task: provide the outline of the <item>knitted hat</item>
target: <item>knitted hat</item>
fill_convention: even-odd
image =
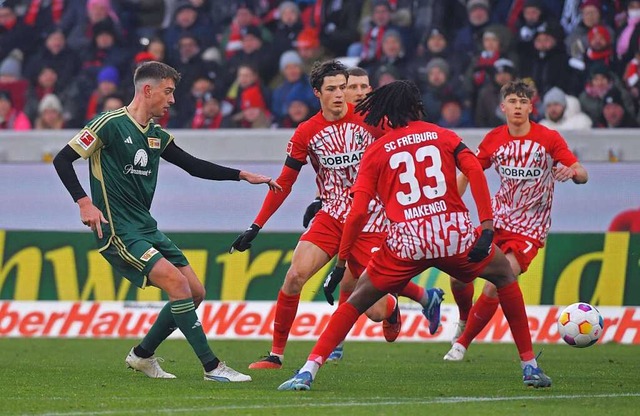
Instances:
[[[478,7],[482,7],[488,10],[490,9],[489,2],[488,0],[469,0],[467,3],[467,11],[469,12],[475,8]]]
[[[516,73],[515,67],[513,62],[510,60],[505,58],[501,58],[501,59],[496,60],[493,65],[496,72],[497,73],[509,73],[513,75],[517,74]]]
[[[581,9],[588,6],[592,6],[597,8],[597,9],[601,10],[601,1],[599,0],[582,0],[580,6],[579,5],[580,9]]]
[[[46,94],[40,101],[38,107],[38,112],[41,113],[46,110],[51,109],[56,111],[62,113],[63,109],[62,104],[59,98],[54,94]]]
[[[609,43],[611,43],[611,34],[607,28],[603,25],[599,25],[592,27],[588,32],[587,37],[588,35],[588,41],[591,42],[594,36],[599,35],[605,38],[605,40]]]
[[[305,28],[298,34],[296,45],[300,48],[316,48],[320,46],[319,38],[317,32],[312,28]]]
[[[11,57],[7,57],[0,65],[0,76],[10,76],[18,78],[22,77],[21,76],[21,65],[22,67],[21,61],[15,58]]]
[[[603,98],[603,101],[604,105],[611,104],[617,104],[624,108],[624,102],[623,102],[621,93],[615,88],[611,88]]]
[[[553,87],[545,94],[543,100],[543,104],[545,107],[551,104],[556,103],[566,107],[567,103],[566,99],[566,95],[561,89],[557,87]]]
[[[111,66],[107,66],[102,68],[98,74],[97,79],[97,83],[106,82],[111,82],[119,86],[119,76],[118,71],[115,67]]]
[[[263,39],[261,29],[257,26],[253,25],[249,25],[251,26],[248,26],[242,30],[241,29],[242,35],[243,37],[249,35],[251,35],[261,40]]]
[[[283,53],[280,58],[279,63],[279,67],[280,71],[283,71],[287,65],[297,65],[301,66],[303,62],[299,54],[295,51],[291,50]]]
[[[450,67],[448,63],[445,59],[438,57],[431,59],[428,63],[426,67],[426,69],[427,75],[434,68],[438,68],[446,75],[450,74],[449,73]]]

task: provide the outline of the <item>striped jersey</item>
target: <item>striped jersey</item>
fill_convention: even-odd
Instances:
[[[144,127],[137,123],[124,107],[119,109],[100,114],[90,121],[77,135],[72,138],[69,144],[82,158],[90,160],[90,185],[93,204],[102,211],[109,224],[102,224],[104,235],[119,235],[129,232],[144,232],[156,230],[157,224],[150,214],[150,210],[157,182],[160,155],[169,143],[173,140],[173,136],[152,121]]]
[[[384,134],[384,130],[368,125],[363,121],[363,117],[353,112],[353,106],[349,104],[347,113],[342,119],[335,121],[329,121],[324,118],[321,111],[297,128],[287,146],[287,154],[294,159],[302,163],[306,163],[308,158],[316,173],[316,183],[323,202],[322,209],[332,217],[344,223],[351,206],[352,199],[350,195],[350,190],[355,181],[362,156],[367,147]],[[362,232],[386,232],[388,223],[383,208],[378,199],[373,199],[369,207],[370,217]]]
[[[500,187],[493,199],[494,226],[515,233],[523,235],[543,243],[547,237],[551,222],[551,210],[554,188],[553,168],[558,162],[568,167],[579,161],[569,149],[566,142],[557,131],[549,129],[532,121],[529,134],[521,137],[511,137],[506,125],[498,127],[488,133],[479,145],[477,156],[484,169],[493,165],[500,178]]]
[[[455,150],[462,141],[454,132],[424,121],[412,121],[405,127],[393,129],[369,147],[365,153],[354,190],[364,192],[371,196],[378,195],[384,205],[390,223],[386,244],[398,258],[414,260],[432,259],[452,256],[465,252],[474,242],[474,230],[467,207],[462,200],[457,190]]]

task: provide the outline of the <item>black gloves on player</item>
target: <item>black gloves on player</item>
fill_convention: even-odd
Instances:
[[[490,254],[491,250],[494,231],[487,229],[483,229],[480,236],[477,240],[475,244],[469,252],[468,256],[468,260],[475,263],[479,262],[486,258]]]
[[[346,268],[342,267],[336,266],[328,276],[325,280],[323,287],[325,296],[329,304],[332,305],[334,304],[334,300],[333,293],[340,282],[343,278]]]
[[[303,218],[303,225],[306,229],[310,222],[314,217],[318,211],[322,208],[322,201],[320,197],[316,197],[312,203],[306,208]]]
[[[231,253],[235,250],[242,252],[250,248],[252,244],[251,243],[259,233],[261,227],[254,223],[245,231],[236,238],[233,243],[229,251]]]

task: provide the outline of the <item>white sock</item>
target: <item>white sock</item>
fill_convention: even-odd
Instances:
[[[522,369],[524,369],[526,365],[530,365],[535,368],[537,368],[537,362],[535,358],[533,358],[533,359],[525,361],[521,361],[521,365]]]
[[[275,356],[279,358],[282,363],[284,359],[284,355],[282,354],[278,354],[271,352],[269,353],[271,356]]]
[[[311,373],[313,379],[315,380],[316,376],[317,373],[320,367],[320,365],[315,361],[310,360],[305,363],[305,364],[299,371],[299,373],[303,373],[303,372],[307,371]]]

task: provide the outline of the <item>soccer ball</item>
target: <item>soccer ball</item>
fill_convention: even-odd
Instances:
[[[604,326],[603,318],[597,309],[591,305],[583,302],[578,302],[568,306],[562,311],[558,320],[558,330],[561,337],[566,343],[574,347],[581,348],[590,346],[597,342],[603,332]]]

